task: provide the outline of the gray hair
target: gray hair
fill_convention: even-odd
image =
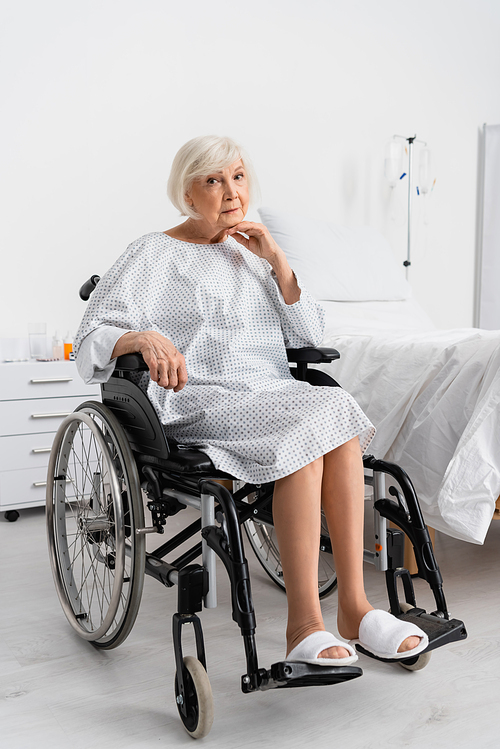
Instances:
[[[228,137],[210,136],[200,136],[190,140],[180,148],[174,158],[167,186],[167,193],[170,200],[183,216],[188,216],[194,219],[198,219],[199,215],[186,201],[186,195],[194,181],[198,179],[225,168],[241,158],[245,168],[250,198],[252,202],[257,199],[259,190],[257,180],[251,163],[243,148],[232,139]]]

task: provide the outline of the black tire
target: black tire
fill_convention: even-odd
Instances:
[[[244,523],[245,530],[251,546],[260,564],[276,585],[285,591],[285,586],[276,534],[274,527],[251,518]],[[321,534],[324,539],[328,538],[328,544],[320,546],[318,565],[318,585],[319,597],[323,598],[332,592],[337,585],[337,578],[334,566],[332,553],[328,551],[329,545],[329,535],[325,517],[322,512],[321,527]]]
[[[9,522],[16,522],[19,517],[19,512],[15,510],[9,510],[4,513],[4,518]]]
[[[208,734],[212,726],[214,717],[214,710],[212,690],[207,673],[201,662],[192,656],[187,656],[183,658],[184,672],[183,676],[185,689],[184,697],[179,696],[177,677],[175,679],[175,690],[177,707],[182,721],[185,728],[192,738],[203,738]],[[184,699],[186,703],[186,709],[183,713]],[[182,705],[179,703],[182,698]]]
[[[99,648],[111,649],[123,642],[131,631],[139,608],[144,580],[145,536],[136,534],[136,528],[144,526],[144,515],[139,478],[134,458],[122,428],[114,415],[101,403],[89,401],[81,405],[64,420],[56,434],[49,464],[47,483],[47,526],[51,564],[57,592],[66,617],[77,634]]]

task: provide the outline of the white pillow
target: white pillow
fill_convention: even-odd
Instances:
[[[291,267],[303,281],[309,292],[318,300],[345,301],[387,301],[408,299],[411,295],[411,288],[405,279],[403,267],[399,265],[386,239],[376,230],[370,227],[350,228],[339,226],[320,220],[312,220],[292,215],[277,213],[267,208],[260,208],[259,212],[261,219],[286,255]]]

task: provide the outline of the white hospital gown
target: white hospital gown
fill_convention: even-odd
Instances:
[[[300,301],[286,305],[270,265],[230,238],[220,244],[204,245],[186,243],[156,231],[133,242],[101,280],[92,295],[75,341],[78,369],[86,383],[108,381],[116,362],[110,358],[117,339],[129,331],[155,330],[171,340],[185,358],[189,383],[177,394],[146,378],[147,393],[164,425],[167,436],[184,445],[196,445],[209,456],[216,468],[248,482],[262,483],[276,480],[292,473],[357,435],[364,452],[376,430],[351,396],[339,387],[314,387],[291,377],[285,349],[319,345],[323,334],[324,312],[301,285]]]

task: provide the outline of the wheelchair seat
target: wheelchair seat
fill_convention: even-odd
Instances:
[[[180,445],[167,437],[158,416],[147,395],[131,377],[132,373],[149,371],[147,366],[140,354],[127,354],[118,357],[115,369],[109,381],[101,385],[102,401],[118,419],[126,433],[131,447],[140,462],[161,467],[174,473],[213,477],[231,480],[232,476],[216,469],[209,457],[202,451],[192,446]],[[306,380],[315,385],[339,386],[333,379],[321,371],[307,369],[309,363],[328,363],[341,357],[335,349],[323,349],[305,348],[287,350],[288,361],[297,365],[292,371],[296,379]]]

